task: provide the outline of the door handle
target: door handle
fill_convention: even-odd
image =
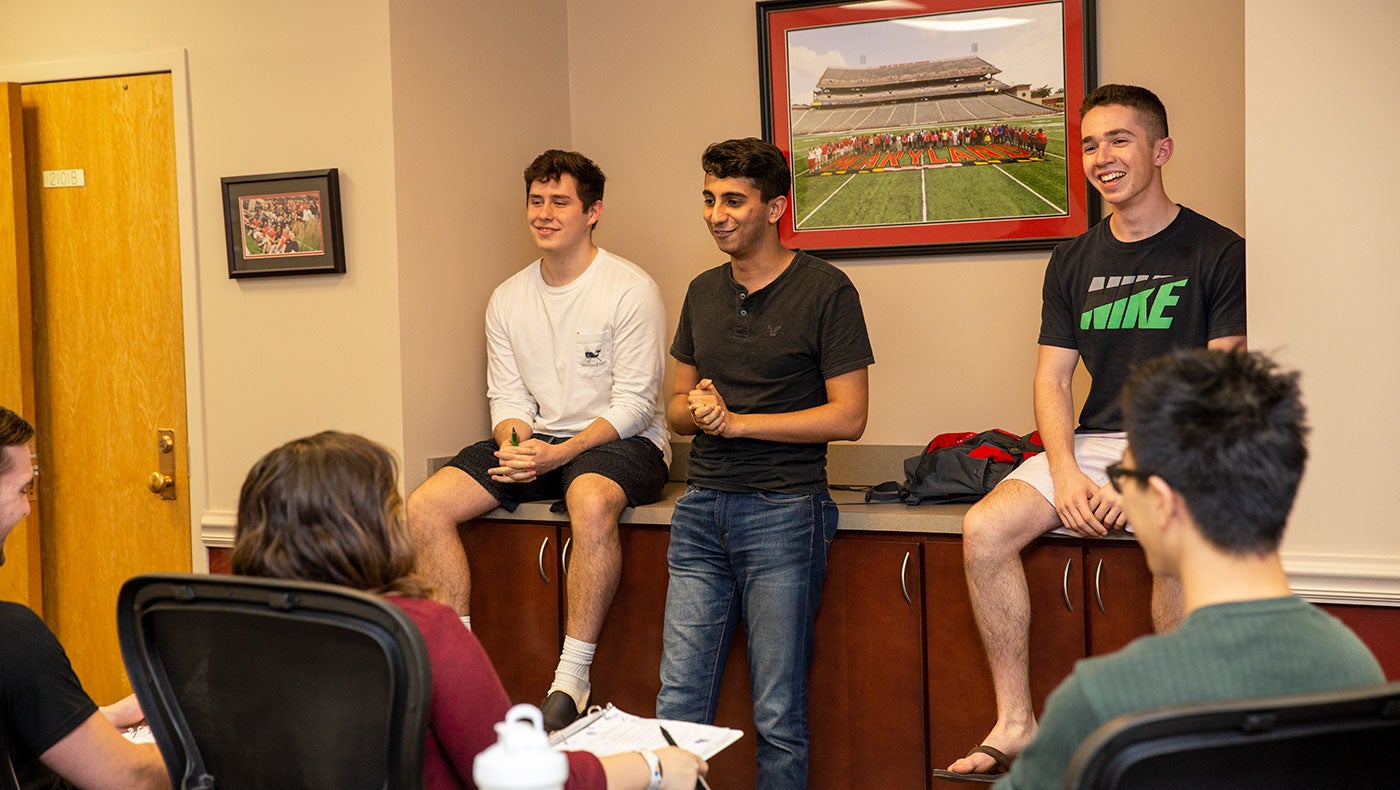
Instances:
[[[561,575],[567,577],[568,572],[567,567],[572,538],[568,537],[561,551]]]
[[[911,553],[906,551],[901,568],[900,575],[900,579],[903,596],[907,604],[912,604],[912,600],[907,587],[907,567],[911,558]]]
[[[173,429],[158,429],[157,434],[156,450],[157,448],[158,471],[152,473],[147,480],[148,488],[163,500],[175,500],[177,496],[175,480],[176,471],[175,466],[175,452],[176,443]]]
[[[550,580],[546,572],[544,564],[545,553],[549,543],[549,537],[543,539],[538,556],[538,567],[540,576],[544,583],[548,584]]]
[[[1101,557],[1096,565],[1095,580],[1095,595],[1098,608],[1101,613],[1106,613],[1106,611],[1102,597],[1101,578],[1104,562]]]
[[[1074,610],[1068,590],[1068,580],[1072,564],[1072,558],[1067,560],[1064,570],[1062,581],[1062,591],[1065,605],[1068,611],[1073,614]]]

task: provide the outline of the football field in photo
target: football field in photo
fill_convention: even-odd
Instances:
[[[796,174],[794,189],[794,218],[798,230],[914,224],[1061,215],[1067,214],[1068,169],[1063,118],[1044,121],[1025,120],[1011,121],[1012,125],[1044,131],[1048,137],[1045,156],[1016,155],[1018,146],[957,146],[954,151],[940,147],[917,156],[906,150],[897,157],[898,167],[862,167],[857,164],[810,172],[806,169],[807,153],[812,147],[845,137],[908,131],[904,129],[876,129],[802,137],[794,140],[793,162],[803,169]],[[882,156],[880,163],[888,165],[890,161]],[[867,157],[856,157],[866,164]]]

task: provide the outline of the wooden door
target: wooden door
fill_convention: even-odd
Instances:
[[[0,83],[0,159],[0,404],[31,420],[35,417],[32,369],[32,330],[26,189],[21,101],[21,87],[14,83]],[[23,603],[42,614],[42,591],[40,565],[40,539],[37,494],[31,492],[31,515],[11,532],[5,542],[5,564],[0,570],[0,600]]]
[[[33,308],[35,420],[41,465],[38,489],[44,508],[42,573],[45,618],[58,635],[87,691],[101,703],[128,693],[116,639],[115,602],[120,584],[135,573],[188,570],[192,567],[185,449],[187,436],[172,84],[167,73],[27,85],[22,90]],[[164,499],[146,486],[159,467],[158,429],[175,431],[174,499]],[[45,171],[83,171],[81,187],[74,173],[46,178]]]

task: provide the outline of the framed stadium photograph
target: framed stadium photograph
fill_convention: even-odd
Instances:
[[[793,176],[792,199],[779,227],[785,245],[839,258],[1047,249],[1088,229],[1099,217],[1099,201],[1072,155],[1072,141],[1080,136],[1077,109],[1095,79],[1093,0],[1054,0],[1014,3],[1003,0],[872,0],[840,3],[827,0],[768,0],[757,3],[762,133],[788,156]]]
[[[227,177],[221,179],[226,227],[229,277],[235,278],[315,274],[340,274],[346,271],[337,169],[329,169],[286,173]]]

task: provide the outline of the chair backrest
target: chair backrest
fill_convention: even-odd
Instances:
[[[431,693],[431,674],[423,637],[403,610],[380,598],[337,586],[269,579],[185,574],[154,574],[135,577],[123,584],[118,603],[118,629],[124,663],[176,788],[362,788],[371,789],[420,788]]]
[[[1065,790],[1147,790],[1174,788],[1245,790],[1256,788],[1394,788],[1400,785],[1400,682],[1320,693],[1178,706],[1122,716],[1103,724],[1081,744],[1068,766]]]

